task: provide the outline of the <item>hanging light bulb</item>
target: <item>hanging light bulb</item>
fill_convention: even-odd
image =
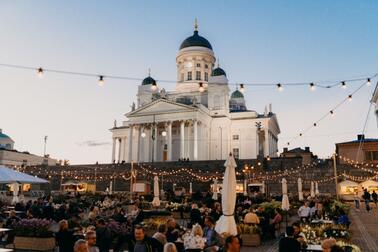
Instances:
[[[310,83],[310,89],[311,91],[315,91],[316,89],[316,87],[314,83]]]
[[[279,92],[283,91],[283,87],[282,84],[278,83],[277,85],[278,91],[281,91]]]
[[[160,134],[164,137],[168,134],[166,133],[168,132],[164,131]]]
[[[331,117],[332,116],[334,116],[334,111],[332,109],[330,112]]]
[[[303,135],[304,134],[300,133],[299,136],[302,137]]]
[[[341,87],[345,89],[347,87],[345,81],[342,81],[341,83]]]
[[[152,86],[151,84],[151,89],[152,91],[156,91],[158,88],[157,83],[156,85],[156,81],[153,81]]]
[[[350,95],[352,94],[348,95],[348,101],[351,102],[352,100],[352,95]]]
[[[142,138],[145,138],[146,137],[146,133],[144,132],[142,132],[141,135]]]
[[[99,86],[102,86],[100,87],[104,86],[105,82],[104,81],[104,76],[100,75],[99,77],[99,81],[98,79]]]
[[[41,67],[37,69],[37,73],[38,77],[41,77],[39,78],[43,77],[44,71]]]
[[[199,85],[199,92],[201,92],[201,93],[205,91],[205,89],[202,82],[200,82]]]
[[[367,84],[367,86],[371,86],[371,79],[369,78],[367,78],[366,86]]]
[[[240,84],[240,92],[243,93],[245,92],[245,89],[244,84]]]
[[[317,123],[314,123],[313,126],[316,127],[317,125]]]

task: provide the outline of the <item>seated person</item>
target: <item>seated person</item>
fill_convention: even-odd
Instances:
[[[294,231],[293,227],[290,226],[286,228],[286,237],[281,238],[279,242],[279,252],[300,252],[301,250],[301,245],[298,241],[298,240],[294,238]]]
[[[255,214],[252,207],[251,207],[249,212],[245,215],[244,219],[244,223],[247,224],[259,224],[260,222],[260,220],[256,213]]]
[[[197,249],[204,249],[205,245],[205,238],[203,238],[203,231],[200,225],[196,224],[194,224],[191,232],[189,235],[185,235],[183,236],[184,242],[184,246],[186,250]]]

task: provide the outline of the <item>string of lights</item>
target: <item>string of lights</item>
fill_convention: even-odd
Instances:
[[[352,92],[346,97],[338,103],[326,113],[317,120],[314,123],[303,130],[297,135],[293,137],[287,142],[287,146],[288,146],[294,141],[303,136],[312,129],[319,126],[319,123],[325,119],[330,116],[335,116],[335,111],[342,105],[347,102],[351,102],[354,95],[359,91],[365,86],[370,86],[371,84],[371,79],[369,78],[368,82],[363,82],[359,87]],[[342,87],[346,85],[344,81],[342,85]]]
[[[276,87],[279,91],[283,91],[285,86],[308,86],[311,91],[315,91],[317,87],[329,89],[339,86],[343,88],[347,88],[347,83],[351,83],[361,81],[366,81],[366,85],[371,85],[371,80],[378,76],[378,73],[370,75],[357,78],[345,79],[341,79],[337,81],[332,81],[326,80],[314,82],[290,82],[268,83],[228,83],[231,85],[236,85],[240,87],[240,91],[244,92],[247,86],[260,86],[269,87],[267,86]],[[57,69],[50,68],[29,66],[14,64],[0,63],[0,67],[4,67],[25,70],[31,70],[36,72],[38,76],[42,77],[45,74],[49,72],[58,74],[71,75],[96,78],[100,86],[104,86],[106,79],[131,80],[136,81],[141,81],[145,78],[136,77],[124,76],[110,74],[81,72],[77,71],[72,71]],[[162,79],[152,84],[151,88],[154,90],[158,89],[157,83],[177,83],[177,80],[164,80]],[[199,80],[199,91],[201,92],[205,91],[204,83]]]

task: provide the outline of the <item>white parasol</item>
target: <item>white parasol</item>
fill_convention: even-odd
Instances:
[[[298,178],[298,197],[299,201],[303,201],[304,197],[303,199],[302,183],[302,179],[300,178]]]
[[[318,196],[320,194],[318,186],[318,182],[315,182],[315,195]]]
[[[192,188],[192,182],[190,182],[189,193],[190,194],[192,194],[193,193]]]
[[[265,194],[266,186],[265,185],[265,181],[262,181],[262,189],[261,189],[263,194]]]
[[[12,205],[13,204],[15,204],[19,202],[19,195],[18,197],[19,191],[19,186],[20,186],[19,184],[15,182],[16,183],[13,183],[10,185],[13,191]]]
[[[310,194],[311,198],[315,198],[315,196],[314,183],[315,182],[311,181]]]
[[[287,193],[287,181],[284,177],[282,180],[282,202],[281,209],[286,211],[289,210],[290,206],[289,199]]]
[[[110,181],[109,186],[109,194],[111,195],[113,191],[113,181]]]
[[[222,206],[223,214],[217,222],[215,228],[216,232],[222,236],[237,235],[237,230],[235,221],[234,216],[234,212],[236,201],[236,176],[235,172],[236,164],[235,160],[231,153],[225,163],[225,167],[226,167],[224,176],[223,180],[222,191]]]
[[[154,197],[152,203],[152,205],[156,207],[160,206],[159,191],[159,183],[158,176],[155,176],[154,179]]]
[[[213,190],[213,194],[212,199],[216,201],[218,200],[218,181],[216,178],[214,181]]]

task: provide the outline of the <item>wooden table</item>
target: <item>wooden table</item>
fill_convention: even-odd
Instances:
[[[0,252],[10,252],[14,250],[12,249],[8,249],[0,248]]]
[[[0,232],[7,232],[11,230],[12,229],[4,228],[0,228]]]

